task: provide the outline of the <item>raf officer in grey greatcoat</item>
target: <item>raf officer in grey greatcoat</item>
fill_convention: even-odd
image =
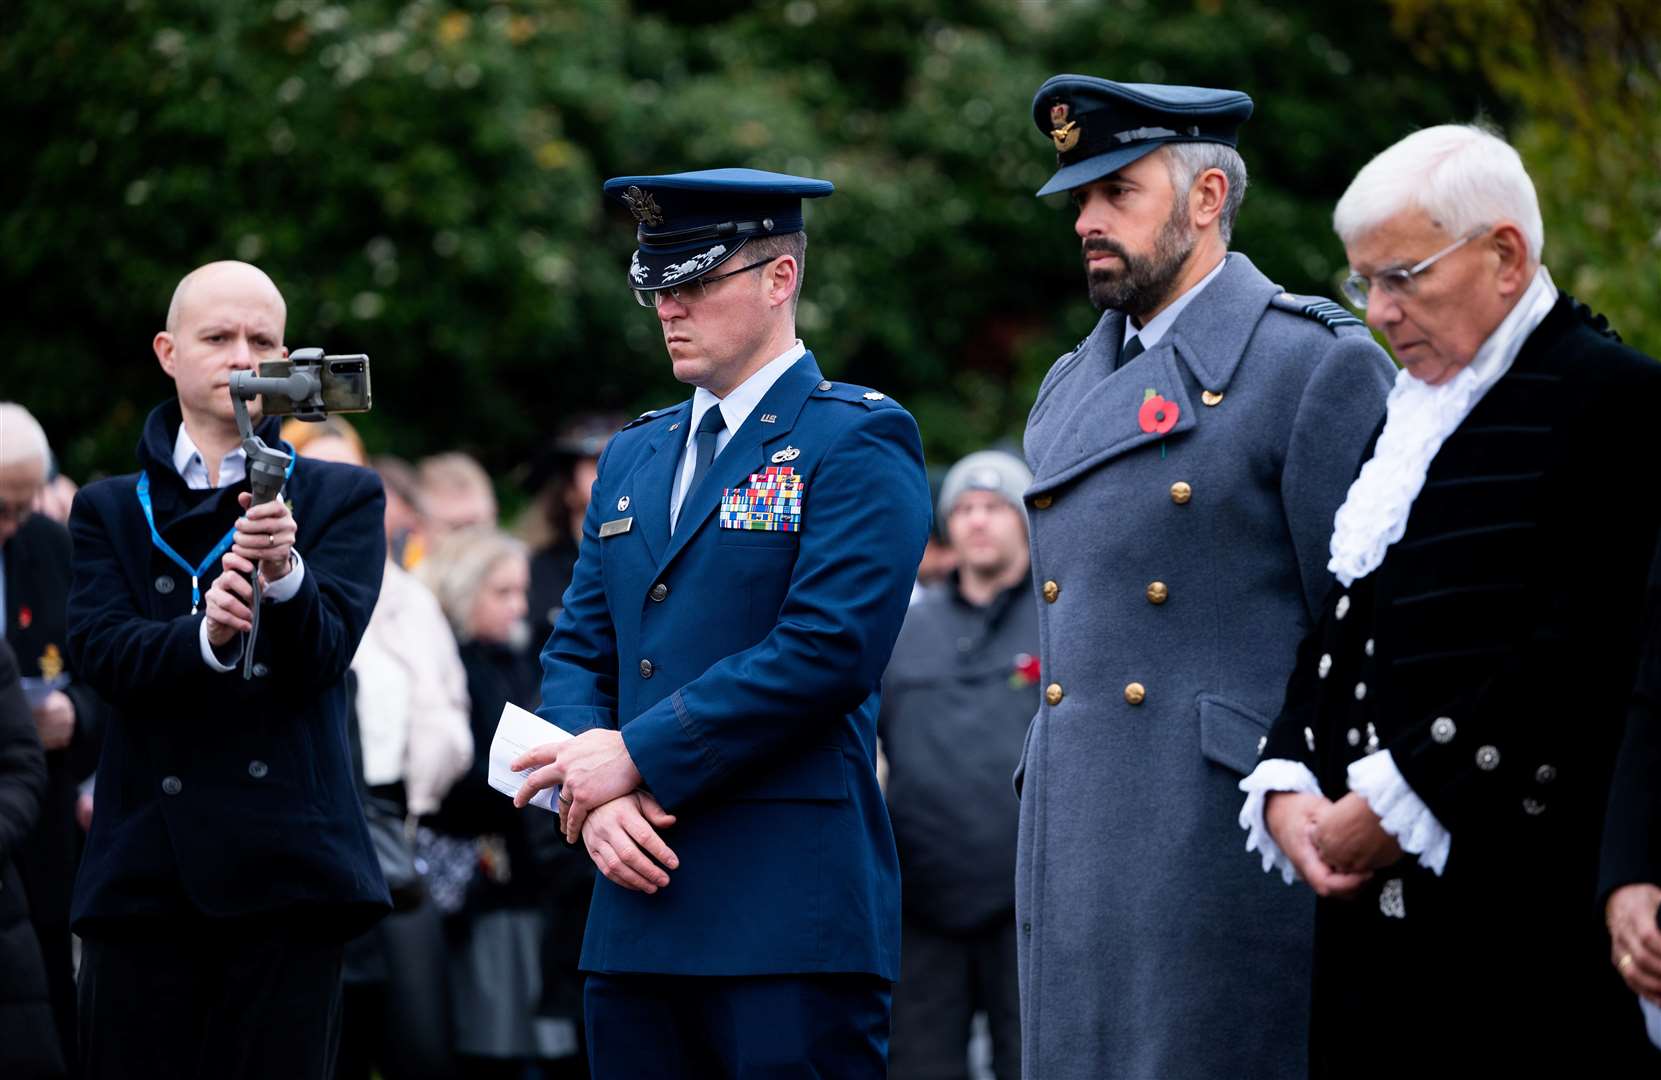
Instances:
[[[1034,97],[1034,120],[1056,148],[1059,170],[1038,194],[1072,193],[1091,300],[1105,313],[1092,333],[1049,371],[1029,417],[1024,447],[1036,479],[1028,492],[1044,689],[1015,780],[1021,799],[1017,879],[1023,1043],[1027,1075],[1037,1078],[1288,1078],[1305,1073],[1312,908],[1240,857],[1237,789],[1276,713],[1299,639],[1312,625],[1330,585],[1326,540],[1360,454],[1381,415],[1392,368],[1359,321],[1326,300],[1289,295],[1226,245],[1247,182],[1235,138],[1253,103],[1241,92],[1112,82],[1066,74],[1048,80]]]

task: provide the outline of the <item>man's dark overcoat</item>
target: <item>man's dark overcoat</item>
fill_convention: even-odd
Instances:
[[[1651,490],[1661,447],[1654,418],[1661,413],[1661,366],[1621,344],[1569,298],[1562,295],[1502,376],[1440,447],[1400,537],[1374,572],[1328,597],[1321,623],[1304,644],[1263,756],[1307,763],[1331,799],[1347,792],[1347,764],[1374,749],[1388,749],[1406,781],[1451,834],[1451,852],[1440,878],[1409,856],[1377,874],[1356,900],[1318,903],[1311,1070],[1316,1077],[1405,1076],[1432,1066],[1453,1074],[1531,1076],[1612,1075],[1651,1075],[1620,1068],[1645,1056],[1637,1005],[1608,964],[1608,943],[1595,900],[1600,836],[1612,769],[1635,669],[1644,585],[1661,510]]]
[[[296,597],[264,605],[252,680],[209,668],[200,653],[201,613],[191,614],[191,579],[153,545],[132,474],[90,484],[77,495],[70,520],[76,570],[69,603],[69,656],[76,669],[114,708],[101,753],[94,819],[76,886],[72,922],[83,937],[127,933],[156,919],[253,918],[301,922],[318,933],[343,940],[359,933],[389,908],[389,895],[368,839],[346,739],[346,672],[377,598],[385,555],[383,494],[377,477],[367,469],[300,458],[282,494],[292,505],[305,574]],[[180,407],[172,401],[151,413],[138,448],[139,464],[149,476],[156,524],[163,537],[187,559],[201,559],[237,520],[247,481],[203,492],[188,489],[172,463]],[[260,433],[276,446],[278,425],[268,420]],[[201,579],[203,595],[219,572],[218,562]]]

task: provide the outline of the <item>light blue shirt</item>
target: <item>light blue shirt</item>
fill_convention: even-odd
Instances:
[[[675,528],[681,505],[695,467],[695,456],[688,449],[704,414],[712,407],[719,407],[726,427],[717,435],[716,448],[717,457],[767,392],[786,371],[805,355],[805,345],[798,338],[791,347],[757,371],[722,399],[700,386],[695,392],[677,480],[672,490],[670,516],[671,532]]]
[[[1180,314],[1218,275],[1227,261],[1227,255],[1202,279],[1157,314],[1138,330],[1131,319],[1127,318],[1125,324],[1125,332],[1121,347],[1133,337],[1139,337],[1145,350],[1151,350],[1162,338]]]

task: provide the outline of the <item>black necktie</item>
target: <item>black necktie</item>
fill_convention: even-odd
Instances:
[[[693,443],[694,469],[691,480],[684,493],[681,504],[696,491],[707,473],[717,453],[717,442],[719,434],[725,430],[725,422],[719,405],[706,409],[697,427]]]
[[[1118,360],[1118,366],[1122,367],[1141,354],[1145,348],[1139,334],[1130,338],[1124,345]]]

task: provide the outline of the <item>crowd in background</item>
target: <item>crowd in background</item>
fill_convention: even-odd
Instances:
[[[530,499],[514,523],[502,522],[494,478],[469,454],[448,450],[413,462],[371,453],[348,421],[287,422],[282,437],[299,455],[372,468],[385,486],[387,558],[379,600],[353,662],[350,733],[366,812],[396,909],[348,947],[338,1074],[344,1080],[468,1077],[554,1080],[587,1076],[578,963],[595,868],[582,850],[564,844],[554,815],[516,809],[487,783],[488,748],[505,702],[534,710],[539,701],[540,653],[571,577],[598,458],[625,416],[589,413],[571,420],[523,472]],[[1013,905],[1006,868],[1014,849],[1014,813],[982,815],[976,808],[1004,795],[1036,697],[1031,619],[1022,619],[960,651],[976,677],[914,667],[902,653],[882,733],[900,748],[896,812],[906,869],[957,827],[937,816],[947,804],[985,820],[978,848],[930,869],[936,892],[974,910],[939,920],[923,892],[907,906],[908,944],[921,958],[932,933],[936,949],[898,1015],[901,1076],[912,1032],[961,1061],[974,1016],[980,1025],[972,1049],[978,1075],[1018,1076],[1018,1019],[1014,1000]],[[957,617],[994,631],[1030,592],[1019,494],[1024,466],[1006,452],[987,452],[954,471],[931,469],[937,516],[912,599],[923,621],[905,640],[932,641],[932,619]],[[67,916],[81,833],[89,826],[95,802],[98,706],[91,702],[74,752],[48,756],[59,797],[45,797],[39,817],[0,844],[0,867],[11,861],[27,877],[31,911],[0,912],[0,953],[8,961],[39,948],[44,991],[26,1008],[0,1001],[0,1033],[10,1022],[63,1031],[62,1054],[74,1061],[74,962]],[[9,405],[0,440],[0,544],[27,518],[34,533],[62,534],[77,486],[54,470],[44,435],[23,408]],[[972,776],[958,775],[953,754],[937,755],[960,717],[939,712],[942,696],[980,695],[989,679],[1001,693],[985,712],[985,723],[1003,733],[979,750]],[[51,857],[10,858],[28,833],[55,838]],[[958,978],[946,939],[966,933],[970,979]],[[960,586],[960,547],[971,582],[995,581],[989,595],[965,601]],[[42,725],[36,736],[50,752],[65,745]],[[14,594],[7,636],[22,630]],[[965,494],[978,508],[953,514]],[[21,622],[40,617],[24,603]]]

